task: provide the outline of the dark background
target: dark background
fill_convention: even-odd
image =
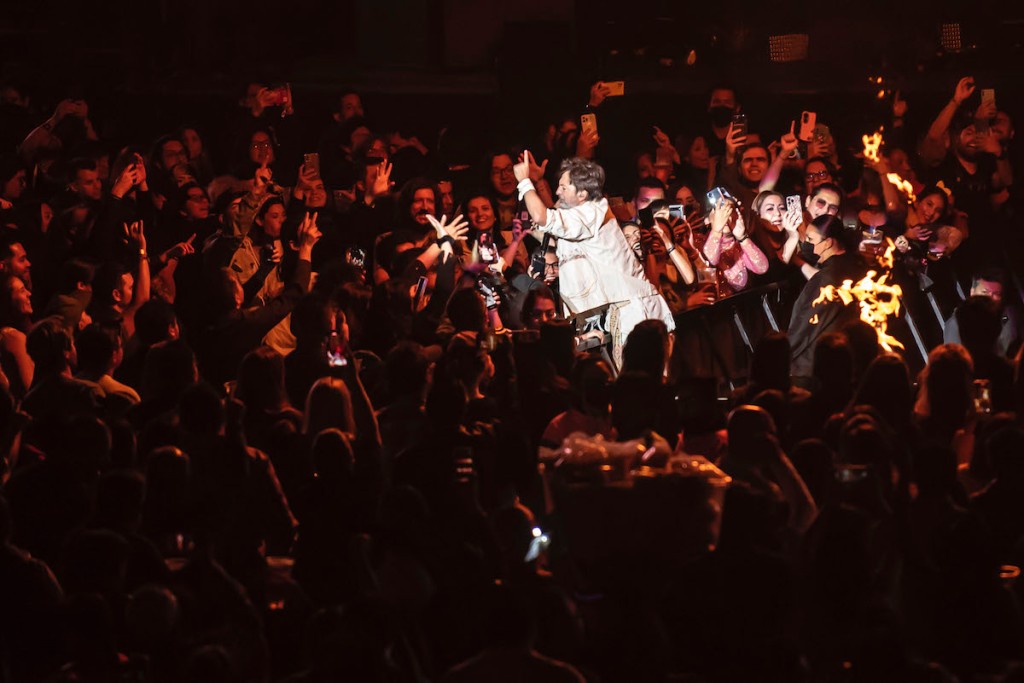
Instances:
[[[280,3],[267,0],[185,0],[86,2],[41,0],[5,6],[0,31],[1,75],[27,88],[40,115],[66,95],[86,97],[102,138],[114,144],[142,140],[187,121],[216,134],[247,82],[292,83],[297,109],[292,127],[312,145],[344,87],[360,91],[375,130],[404,125],[427,141],[442,125],[461,127],[473,135],[521,144],[536,139],[553,115],[577,113],[593,80],[625,80],[627,96],[605,105],[606,118],[637,122],[615,130],[620,143],[646,142],[653,123],[671,134],[703,127],[707,88],[718,82],[735,83],[753,129],[775,139],[803,109],[817,110],[841,140],[855,141],[885,118],[893,90],[900,89],[910,103],[910,126],[923,129],[946,100],[960,76],[974,74],[980,87],[995,87],[1000,108],[1018,114],[1024,90],[1024,3],[974,2],[914,2],[808,3],[785,0],[767,3],[582,0],[353,0]],[[770,34],[806,33],[810,39],[807,60],[772,64],[767,53]],[[952,22],[962,26],[962,50],[949,52],[940,46],[940,24]],[[697,61],[685,64],[692,49]]]

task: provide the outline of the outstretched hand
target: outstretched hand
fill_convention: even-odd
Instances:
[[[297,234],[300,257],[308,259],[313,247],[319,240],[322,236],[317,224],[318,212],[311,213],[307,212],[299,225]]]
[[[390,180],[393,167],[393,165],[383,160],[378,166],[376,176],[373,183],[370,188],[369,193],[375,199],[387,194],[395,184]]]
[[[797,149],[799,141],[794,133],[795,127],[795,121],[793,121],[788,133],[783,135],[780,139],[780,148],[783,158],[788,158],[792,155],[793,151]]]
[[[443,215],[440,220],[431,215],[427,215],[427,219],[434,228],[438,239],[442,239],[446,237],[450,237],[454,240],[461,241],[466,241],[468,234],[468,223],[461,214],[455,216],[451,221],[447,221],[447,216]]]
[[[590,89],[589,106],[592,107],[599,107],[610,94],[610,88],[605,83],[598,81],[593,84]]]
[[[136,221],[129,224],[127,223],[123,224],[124,228],[125,234],[129,241],[137,244],[139,249],[143,251],[146,249],[146,240],[144,232],[144,226],[142,221]]]
[[[973,94],[976,86],[973,77],[963,77],[957,84],[954,91],[953,100],[958,107],[960,105]]]
[[[538,165],[532,154],[527,150],[518,158],[519,164],[526,160],[528,171],[528,176],[531,181],[536,184],[543,180],[545,175],[548,162],[547,158]],[[521,179],[517,175],[517,180]]]
[[[166,261],[174,260],[195,253],[195,248],[193,244],[196,235],[194,232],[188,239],[173,246],[166,252],[165,257]]]

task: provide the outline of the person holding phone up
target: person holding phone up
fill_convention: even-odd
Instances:
[[[769,264],[766,256],[750,237],[741,214],[735,204],[722,198],[710,211],[711,229],[703,248],[703,252],[709,263],[717,268],[721,276],[719,285],[721,295],[725,296],[742,290],[747,286],[750,272],[761,276],[767,271]]]

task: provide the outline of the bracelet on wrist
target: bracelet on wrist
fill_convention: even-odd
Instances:
[[[447,243],[451,245],[454,249],[455,244],[455,240],[451,235],[446,235],[436,240],[436,244],[439,248],[443,248],[444,244]]]
[[[737,242],[741,244],[747,240],[749,239],[749,235],[745,234],[743,238],[739,238],[738,237]]]
[[[525,178],[517,183],[518,196],[520,201],[523,199],[527,192],[532,191],[530,190],[537,191],[533,183],[529,178]]]
[[[666,248],[666,253],[667,255],[671,255],[676,249],[675,245],[668,245]]]

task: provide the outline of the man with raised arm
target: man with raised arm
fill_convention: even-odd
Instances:
[[[664,298],[645,277],[642,264],[633,254],[602,193],[605,177],[603,168],[592,161],[579,158],[566,159],[561,163],[556,207],[548,208],[536,191],[530,177],[530,155],[528,150],[514,169],[520,195],[536,228],[557,238],[557,253],[559,264],[560,293],[565,303],[576,313],[604,306],[609,306],[607,330],[612,336],[614,357],[617,363],[626,338],[635,325],[644,319],[661,318],[671,331],[675,327],[671,312]]]

